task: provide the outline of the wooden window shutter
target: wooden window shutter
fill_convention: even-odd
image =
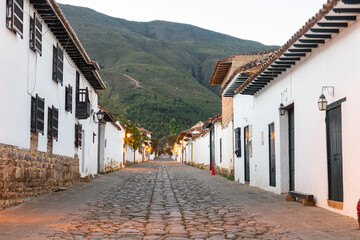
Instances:
[[[57,80],[57,57],[58,59],[57,54],[57,49],[54,45],[53,48],[53,71],[52,78],[55,82],[59,82]]]
[[[75,124],[75,147],[78,148],[79,146],[79,140],[78,142],[79,138],[79,135],[78,124]]]
[[[56,139],[57,141],[58,139],[58,131],[59,115],[59,110],[53,106],[52,107],[52,137]]]
[[[241,128],[236,128],[235,131],[235,153],[237,157],[241,157]]]
[[[24,11],[23,13],[24,1],[22,0],[7,0],[6,7],[6,24],[7,28],[18,34],[23,38],[23,19]]]
[[[6,27],[11,30],[13,31],[14,29],[14,0],[7,0],[6,5]]]
[[[69,110],[72,114],[72,104],[73,100],[72,102],[73,98],[73,90],[72,86],[69,85],[69,100],[68,98],[69,102]]]
[[[53,135],[53,119],[52,108],[49,107],[48,110],[48,132],[47,130],[48,139],[52,139]]]
[[[42,54],[42,23],[37,15],[34,12],[34,50],[37,51],[41,56]]]
[[[72,113],[72,88],[69,84],[65,89],[65,110]]]
[[[44,111],[45,99],[41,98],[37,95],[36,96],[36,124],[37,132],[44,134]]]
[[[24,16],[23,9],[24,4],[23,0],[14,0],[13,9],[14,13],[13,16],[13,30],[17,32],[22,38],[23,36],[23,14]]]
[[[60,47],[59,45],[57,48],[57,82],[61,83],[62,86],[63,83],[63,54],[64,54],[61,48]]]
[[[79,124],[79,128],[78,131],[79,131],[78,135],[79,133],[78,138],[79,140],[78,141],[80,149],[82,146],[82,126],[83,125]]]
[[[36,132],[36,99],[35,97],[31,97],[31,132],[37,133]]]
[[[29,27],[30,25],[29,41],[29,46],[31,50],[35,50],[35,42],[34,38],[35,34],[34,24],[35,26],[34,20],[31,16],[30,19],[30,23]]]
[[[37,15],[34,12],[34,17],[32,18],[30,18],[30,37],[29,41],[30,49],[40,54],[41,57],[42,53],[42,23]]]

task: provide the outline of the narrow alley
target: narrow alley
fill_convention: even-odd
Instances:
[[[256,188],[230,181],[220,176],[213,176],[208,172],[172,161],[166,158],[160,158],[155,161],[131,166],[110,174],[101,175],[90,183],[80,183],[69,187],[66,191],[58,192],[27,201],[20,205],[0,211],[0,239],[189,239],[360,239],[360,234],[356,220],[326,211],[316,207],[303,207],[300,203],[285,202],[285,197],[273,194]]]

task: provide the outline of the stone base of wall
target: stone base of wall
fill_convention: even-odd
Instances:
[[[48,146],[48,152],[41,152],[37,151],[38,143],[38,135],[31,133],[31,146],[30,150],[22,149],[12,146],[0,144],[0,209],[20,203],[29,198],[38,195],[47,193],[70,185],[74,183],[79,182],[80,178],[79,169],[79,160],[77,154],[74,158],[56,155],[52,154],[52,141],[49,141]]]
[[[227,176],[234,175],[234,171],[233,170],[229,170],[225,168],[222,168],[218,166],[216,166],[215,171],[215,173],[220,175]]]

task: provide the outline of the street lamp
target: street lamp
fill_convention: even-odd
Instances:
[[[95,114],[97,115],[97,119],[100,121],[104,119],[105,112],[104,112],[100,110]]]

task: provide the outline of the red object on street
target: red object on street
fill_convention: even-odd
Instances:
[[[360,227],[360,198],[357,205],[357,213],[358,217],[359,229]]]
[[[215,175],[215,170],[213,166],[212,169],[212,175]]]

